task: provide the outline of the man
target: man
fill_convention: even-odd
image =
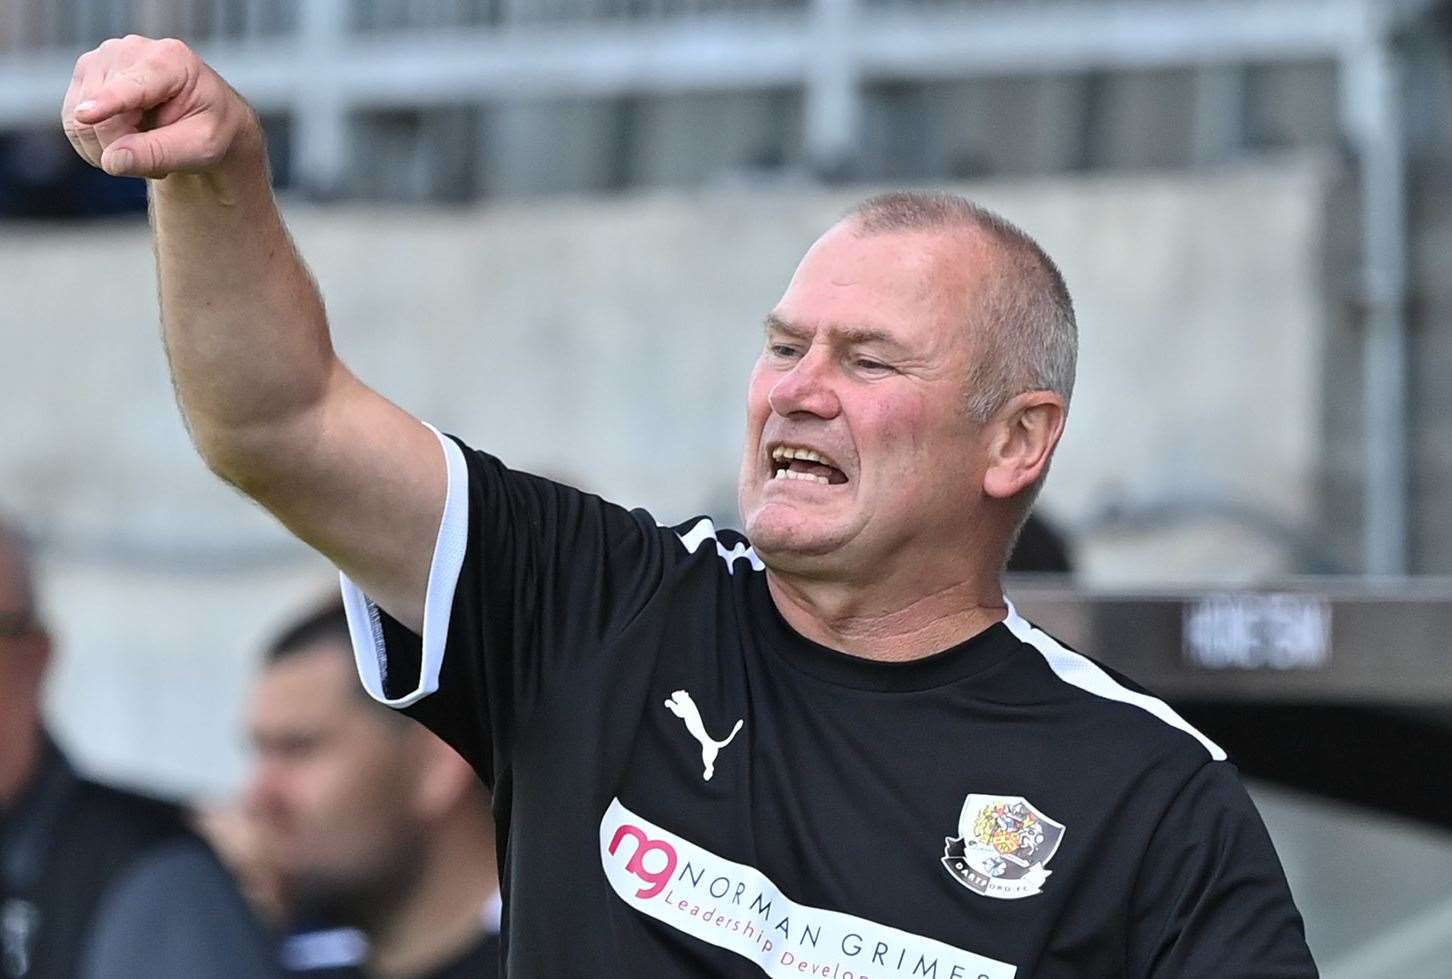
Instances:
[[[186,976],[213,979],[258,975],[237,969],[247,960],[246,939],[255,935],[239,906],[239,918],[226,914],[228,881],[210,875],[217,869],[204,845],[189,833],[176,806],[81,778],[44,730],[41,697],[53,646],[38,609],[28,550],[19,533],[0,520],[0,978],[15,979],[70,979],[84,971],[88,976]],[[141,879],[164,878],[171,892],[191,895],[191,904],[146,935],[145,954],[123,955],[124,961],[141,970],[117,968],[114,916],[146,909],[125,897]],[[185,963],[167,951],[187,950]]]
[[[82,57],[63,112],[77,152],[111,172],[150,177],[165,333],[181,405],[206,461],[341,566],[359,668],[370,694],[415,716],[457,747],[493,788],[505,847],[506,972],[517,975],[940,977],[1314,975],[1299,920],[1265,831],[1222,752],[1164,705],[1033,628],[1002,598],[997,574],[1062,432],[1075,364],[1072,308],[1053,263],[1017,229],[958,198],[899,195],[867,203],[813,244],[766,324],[766,341],[750,382],[739,498],[750,541],[698,519],[673,531],[591,496],[517,472],[429,429],[355,380],[332,353],[320,299],[288,239],[267,187],[260,128],[243,100],[181,44],[128,37]]]
[[[361,975],[413,979],[477,979],[497,974],[498,946],[494,916],[498,894],[494,855],[494,828],[483,788],[466,762],[432,734],[368,699],[357,686],[344,610],[337,603],[299,621],[273,644],[251,704],[249,728],[258,757],[248,793],[262,862],[275,871],[282,899],[295,920],[356,928],[368,939]],[[318,971],[320,936],[304,934],[285,947],[284,964],[313,977],[356,974],[350,970]]]

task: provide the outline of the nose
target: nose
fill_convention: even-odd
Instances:
[[[820,347],[813,347],[771,386],[768,396],[768,401],[774,413],[783,416],[804,412],[826,419],[833,418],[840,412],[841,405],[833,386],[832,367],[829,352]]]

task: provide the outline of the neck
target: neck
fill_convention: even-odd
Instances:
[[[0,752],[0,810],[6,810],[13,806],[27,786],[39,766],[41,749],[40,730],[38,724],[22,712],[17,712],[13,719],[19,723],[9,724],[0,724],[0,736],[4,739],[5,749]]]
[[[1007,617],[999,577],[996,572],[923,587],[922,582],[909,592],[891,590],[889,581],[865,588],[861,584],[807,579],[767,570],[768,587],[780,613],[797,632],[821,645],[860,657],[882,661],[906,661],[930,656],[972,637]]]
[[[403,979],[427,974],[452,961],[484,936],[483,910],[498,890],[492,825],[485,819],[454,818],[435,828],[421,856],[425,864],[416,876],[413,888],[386,919],[376,923],[368,935],[370,950],[367,974],[384,979]]]

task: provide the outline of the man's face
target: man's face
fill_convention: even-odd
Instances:
[[[886,569],[883,562],[904,558],[929,560],[970,538],[985,467],[983,432],[963,411],[974,343],[967,321],[986,262],[984,249],[967,236],[924,231],[858,236],[848,222],[830,229],[808,252],[768,320],[765,346],[753,371],[748,397],[747,430],[738,490],[745,528],[759,554],[775,569],[789,573],[858,576]]]
[[[397,720],[382,715],[361,697],[347,652],[335,644],[321,643],[315,648],[288,657],[264,670],[252,701],[249,726],[257,757],[249,794],[250,807],[258,821],[258,840],[264,861],[276,870],[285,902],[301,911],[331,915],[353,923],[409,872],[423,830],[410,809],[413,783],[408,733],[396,729]]]

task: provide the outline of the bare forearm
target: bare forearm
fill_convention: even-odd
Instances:
[[[288,235],[270,192],[261,127],[243,98],[181,41],[130,36],[106,41],[80,57],[62,106],[62,128],[80,157],[109,173],[149,179],[165,339],[178,398],[198,448],[212,469],[262,503],[296,534],[328,556],[401,621],[420,626],[432,552],[447,489],[444,460],[435,436],[421,423],[356,380],[343,368],[332,351],[321,297]]]
[[[176,174],[150,182],[164,337],[178,399],[198,448],[223,475],[245,479],[250,473],[228,471],[247,464],[245,456],[268,457],[266,446],[257,444],[283,432],[320,403],[337,370],[320,295],[283,224],[268,183],[259,132],[254,147],[245,147],[225,170],[208,174]]]

